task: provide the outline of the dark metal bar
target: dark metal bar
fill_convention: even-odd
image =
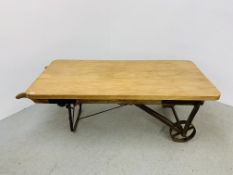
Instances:
[[[80,120],[84,119],[97,115],[110,111],[116,109],[120,108],[126,105],[121,105],[108,109],[95,113],[81,117]]]
[[[174,106],[171,107],[171,108],[175,117],[176,121],[179,122],[180,121]]]
[[[152,116],[156,118],[162,122],[167,125],[171,128],[173,128],[173,129],[178,131],[179,133],[180,131],[180,129],[175,126],[174,123],[162,115],[148,107],[142,104],[136,104],[135,106],[139,107],[139,108],[148,113]]]
[[[75,121],[73,129],[74,127],[74,131],[76,131],[78,123],[79,122],[82,111],[82,104],[79,104],[79,109],[76,120]],[[73,119],[73,121],[74,121],[74,120]]]
[[[71,104],[69,104],[67,105],[69,116],[69,121],[70,129],[73,133],[73,115],[72,108]]]
[[[82,104],[79,104],[79,109],[76,119],[75,118],[75,104],[67,104],[66,106],[68,110],[69,116],[69,120],[70,130],[73,132],[75,132],[77,128],[78,122],[79,122],[82,110]]]
[[[202,101],[191,101],[177,100],[163,100],[162,103],[162,105],[166,106],[170,106],[169,107],[173,105],[173,106],[176,105],[202,105],[205,103]]]
[[[66,105],[72,104],[76,104],[77,100],[69,99],[50,99],[47,101],[51,104],[56,104],[61,107],[68,106]]]
[[[188,131],[189,127],[193,120],[199,109],[201,104],[195,104],[187,120],[183,130],[183,135],[186,135],[187,131]]]

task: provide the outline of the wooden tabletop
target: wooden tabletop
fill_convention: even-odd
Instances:
[[[42,99],[67,99],[90,100],[107,100],[112,101],[123,100],[151,101],[172,100],[215,100],[219,99],[220,95],[219,91],[215,87],[200,71],[191,61],[178,60],[170,61],[159,60],[147,61],[137,60],[139,61],[116,61],[110,60],[106,61],[62,60],[54,60],[26,91],[24,96],[35,101]]]

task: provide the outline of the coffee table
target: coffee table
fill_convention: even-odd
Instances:
[[[218,100],[220,97],[220,93],[216,88],[191,61],[183,60],[55,60],[50,64],[25,92],[21,93],[16,96],[17,99],[23,98],[27,98],[36,103],[52,103],[68,109],[70,130],[75,133],[79,120],[85,118],[95,115],[126,105],[134,105],[169,126],[170,130],[170,135],[174,142],[186,142],[194,137],[196,130],[192,122],[200,107],[206,101]],[[120,105],[117,107],[102,111],[89,116],[81,117],[82,105],[87,103],[115,103]],[[163,106],[161,107],[170,108],[174,115],[174,121],[159,113],[147,106],[153,104]],[[175,108],[178,105],[191,105],[193,107],[187,119],[183,120],[179,118]],[[75,112],[76,106],[78,106],[78,113]]]

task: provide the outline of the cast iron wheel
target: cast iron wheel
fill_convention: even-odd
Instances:
[[[170,135],[173,140],[173,141],[178,142],[186,142],[190,140],[195,136],[196,132],[196,131],[195,127],[191,124],[189,125],[186,133],[185,134],[184,129],[186,122],[186,120],[181,120],[181,121],[174,123],[175,127],[180,129],[180,132],[177,132],[179,131],[172,129],[174,128],[170,128]]]

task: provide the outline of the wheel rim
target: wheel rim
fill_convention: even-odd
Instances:
[[[180,120],[182,121],[177,122],[174,124],[177,129],[178,127],[180,131],[175,130],[172,128],[170,128],[170,135],[173,140],[173,141],[178,142],[186,142],[193,138],[195,136],[196,132],[196,131],[195,127],[191,124],[189,125],[186,133],[184,133],[184,127],[186,123],[186,121],[184,120]]]

